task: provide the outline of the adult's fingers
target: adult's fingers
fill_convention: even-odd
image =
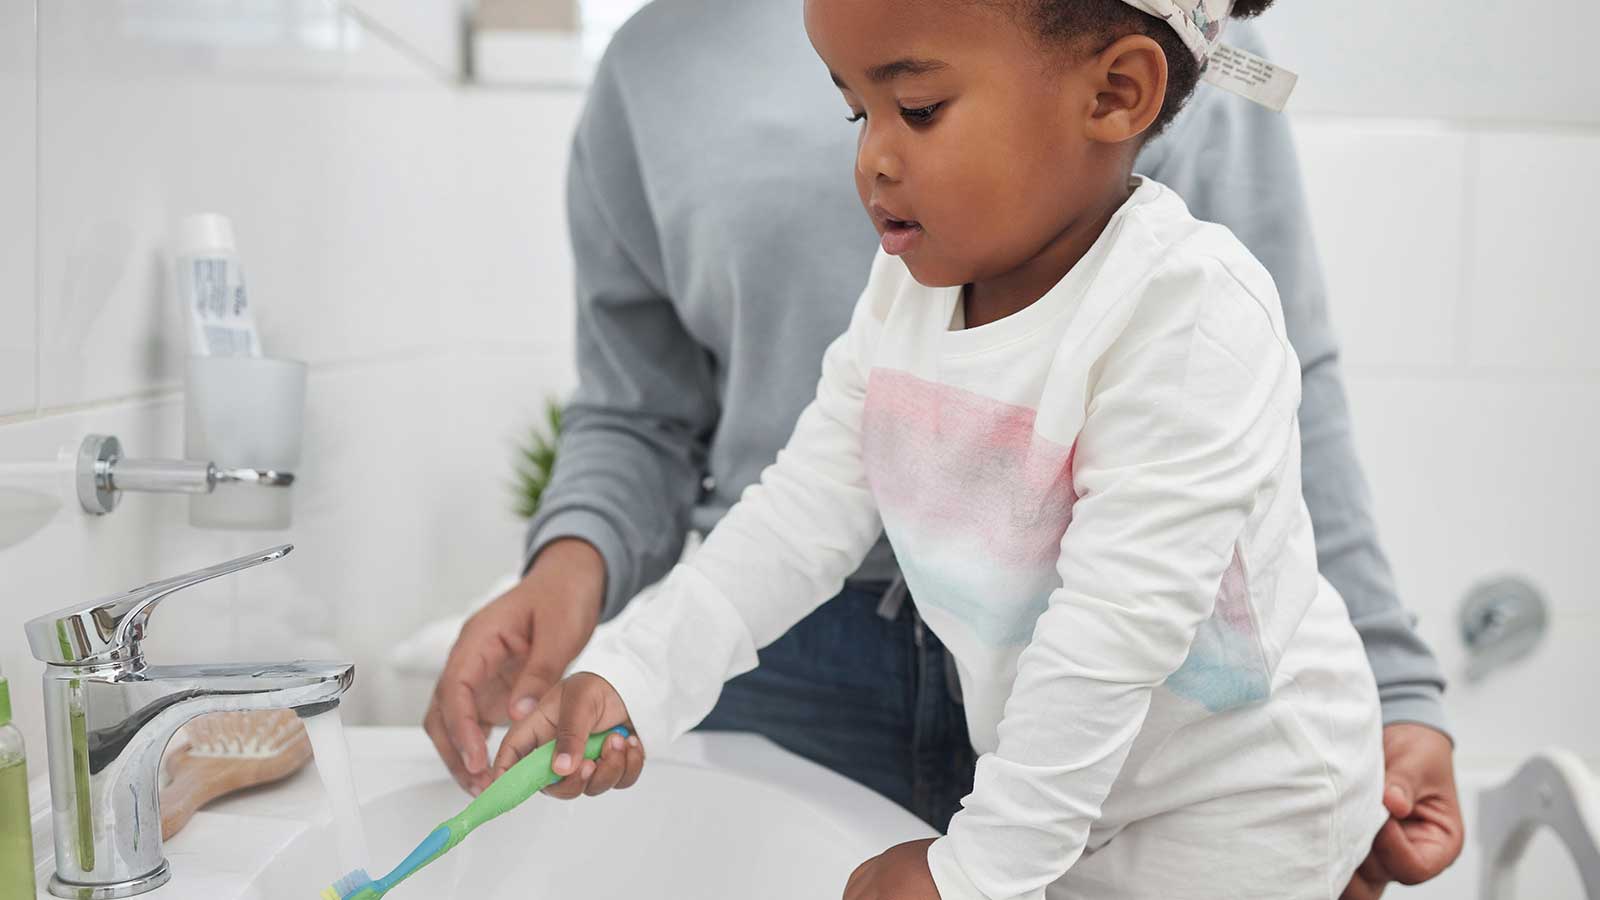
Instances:
[[[446,673],[441,679],[436,692],[436,699],[441,709],[441,716],[449,741],[456,751],[463,767],[472,776],[484,771],[488,764],[487,737],[479,721],[473,683]]]
[[[1377,900],[1383,893],[1387,884],[1391,879],[1376,856],[1370,853],[1358,869],[1349,885],[1341,896],[1341,900]]]
[[[1433,810],[1427,802],[1418,805],[1412,818],[1396,826],[1397,836],[1381,832],[1374,850],[1396,881],[1406,884],[1417,884],[1435,877],[1451,864],[1460,853],[1462,840],[1456,814]]]
[[[1413,835],[1398,821],[1391,819],[1380,831],[1375,841],[1372,855],[1391,879],[1407,883],[1420,882],[1436,874],[1423,847],[1413,840]]]
[[[1388,782],[1383,795],[1383,804],[1393,819],[1404,820],[1411,815],[1415,804],[1413,798],[1417,796],[1418,788],[1416,776],[1411,772],[1397,769],[1386,773]]]
[[[462,763],[460,754],[451,742],[444,725],[440,707],[436,700],[431,702],[423,723],[425,731],[431,740],[437,753],[446,766],[452,777],[463,790],[474,793],[471,777]]]
[[[459,753],[463,766],[470,775],[479,775],[488,768],[487,736],[481,723],[477,695],[494,675],[498,660],[486,659],[485,650],[491,650],[499,642],[492,638],[486,640],[473,632],[470,623],[454,648],[436,687],[435,698],[441,709],[441,717],[451,743]]]
[[[529,653],[526,663],[517,678],[508,696],[508,712],[512,721],[521,721],[534,712],[538,706],[538,698],[542,697],[560,680],[566,666],[572,660],[556,658],[564,654],[552,650],[550,643],[536,640]]]

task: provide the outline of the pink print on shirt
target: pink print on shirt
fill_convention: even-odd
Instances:
[[[1062,585],[1056,566],[1076,498],[1072,475],[1073,449],[1036,433],[1036,411],[895,370],[874,367],[869,376],[862,422],[863,458],[867,479],[915,603],[953,615],[993,648],[1026,645],[1053,592]],[[1216,610],[1199,631],[1187,659],[1165,686],[1215,712],[1266,698],[1268,685],[1242,561],[1236,553],[1219,586]]]
[[[968,624],[987,643],[1004,646],[1026,643],[1054,588],[1060,584],[1056,563],[1075,499],[1071,471],[1072,448],[1044,438],[1035,431],[1035,411],[889,369],[876,368],[870,373],[863,415],[863,456],[867,479],[908,584],[919,605],[940,607]]]

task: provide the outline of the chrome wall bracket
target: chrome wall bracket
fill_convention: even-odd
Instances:
[[[90,514],[105,515],[115,510],[123,492],[209,494],[218,484],[229,483],[251,484],[263,487],[283,488],[294,484],[293,473],[245,468],[223,468],[210,461],[128,459],[123,456],[120,441],[114,436],[88,435],[78,450],[76,474],[76,491],[81,507]]]

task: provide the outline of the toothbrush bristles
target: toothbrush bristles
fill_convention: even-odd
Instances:
[[[365,869],[358,869],[341,878],[334,883],[333,887],[339,898],[343,898],[360,888],[372,882],[372,880]]]

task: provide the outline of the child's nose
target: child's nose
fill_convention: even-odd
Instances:
[[[882,178],[892,181],[900,180],[903,166],[896,147],[891,129],[871,126],[870,122],[864,130],[858,150],[857,167],[859,175],[870,181]]]

